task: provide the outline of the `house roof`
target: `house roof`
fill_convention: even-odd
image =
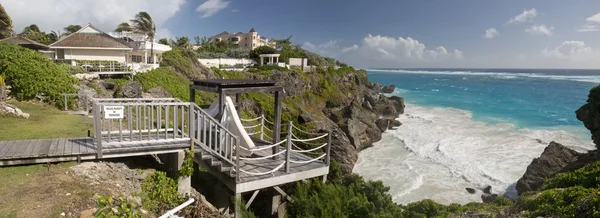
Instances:
[[[250,28],[252,29],[248,32],[256,32],[254,28]]]
[[[132,48],[124,41],[120,39],[114,38],[98,29],[90,24],[89,24],[84,27],[78,31],[61,39],[54,43],[50,45],[51,48],[64,47],[87,48],[107,48],[116,49],[131,50]]]
[[[37,50],[47,49],[50,48],[46,45],[32,40],[21,36],[17,36],[13,37],[0,40],[2,42],[19,45],[26,48]]]

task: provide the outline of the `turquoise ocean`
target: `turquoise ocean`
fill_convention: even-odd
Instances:
[[[354,171],[368,179],[381,180],[390,187],[394,201],[404,204],[425,199],[432,199],[441,204],[481,201],[480,194],[468,194],[464,188],[482,188],[490,184],[494,193],[516,197],[515,183],[522,176],[531,160],[540,155],[549,142],[555,141],[580,151],[592,149],[591,135],[576,118],[575,111],[585,103],[590,89],[600,84],[600,70],[484,69],[368,69],[369,79],[382,85],[395,84],[397,89],[391,94],[403,97],[406,103],[405,113],[398,118],[403,124],[400,128],[384,133],[383,138],[372,147],[361,152]]]

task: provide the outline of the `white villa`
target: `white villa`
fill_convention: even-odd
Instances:
[[[50,51],[54,52],[53,59],[60,60],[72,61],[71,63],[75,65],[77,61],[115,61],[121,64],[121,68],[125,66],[136,72],[143,72],[152,69],[157,68],[161,59],[162,53],[171,50],[170,46],[159,44],[154,42],[150,42],[149,38],[144,35],[135,33],[105,33],[92,25],[88,24],[77,32],[62,38],[48,46]],[[154,43],[153,56],[151,56],[151,47]]]
[[[245,47],[250,49],[254,49],[261,46],[268,46],[274,48],[276,47],[276,43],[272,40],[268,40],[266,37],[260,36],[253,27],[248,33],[244,33],[240,32],[233,33],[223,32],[209,38],[207,39],[212,42],[217,42],[227,40],[232,42],[240,47]]]

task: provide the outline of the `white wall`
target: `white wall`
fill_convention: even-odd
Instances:
[[[113,50],[83,49],[64,49],[64,59],[85,60],[103,60],[116,61],[124,63],[126,59],[126,51]]]
[[[289,58],[289,65],[292,66],[297,66],[301,67],[304,66],[306,67],[308,65],[307,62],[308,59],[306,58]]]
[[[250,59],[236,59],[223,58],[219,59],[198,59],[199,62],[205,66],[210,67],[217,67],[217,68],[221,65],[226,65],[233,66],[241,64],[241,65],[245,65],[245,66],[254,64],[254,60]]]

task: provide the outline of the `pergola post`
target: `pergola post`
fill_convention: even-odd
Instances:
[[[276,91],[275,94],[275,102],[274,115],[273,144],[278,143],[280,142],[281,122],[281,117],[282,99],[282,95],[281,91]],[[279,146],[275,146],[272,148],[273,154],[280,152],[279,151]],[[274,159],[278,159],[280,157],[276,156],[275,155]]]
[[[260,59],[260,65],[263,66],[264,64],[263,58],[265,58],[261,56]]]

